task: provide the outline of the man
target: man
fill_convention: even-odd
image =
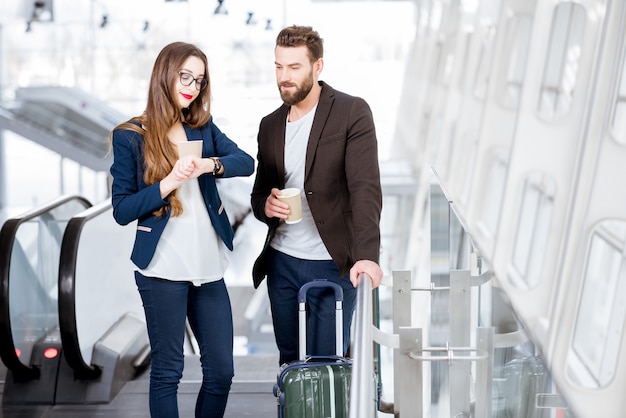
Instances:
[[[276,341],[280,355],[280,364],[296,360],[298,355],[298,291],[303,284],[313,280],[323,279],[340,283],[344,292],[344,355],[348,346],[350,325],[355,306],[357,279],[360,273],[369,274],[374,288],[380,284],[383,274],[378,264],[380,244],[379,224],[382,201],[375,129],[370,108],[364,100],[338,91],[318,79],[323,67],[323,41],[312,27],[294,26],[283,29],[277,37],[275,51],[276,78],[283,105],[261,120],[258,136],[258,167],[250,202],[255,216],[269,227],[264,249],[252,268],[255,289],[266,276]],[[331,291],[312,288],[307,297],[309,309],[307,353],[314,355],[334,354],[335,340],[334,320],[335,306]],[[289,213],[289,206],[279,200],[280,190],[287,187],[299,188],[302,192],[302,221],[294,224],[284,223]]]

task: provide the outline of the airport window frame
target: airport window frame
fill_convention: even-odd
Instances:
[[[587,20],[588,20],[586,9],[580,4],[573,2],[562,2],[554,10],[548,46],[537,106],[537,112],[540,119],[549,122],[566,116],[571,109],[576,89],[577,76]]]
[[[509,154],[507,150],[503,148],[492,150],[488,168],[485,173],[482,190],[484,190],[482,206],[480,212],[482,214],[478,223],[478,227],[482,234],[491,239],[495,237],[501,214],[504,198],[509,159]]]
[[[626,220],[606,220],[599,223],[591,232],[583,274],[583,280],[578,302],[576,306],[576,315],[568,359],[568,369],[570,376],[580,385],[593,388],[607,386],[615,376],[626,316]]]
[[[501,59],[502,60],[501,67],[507,70],[500,75],[498,99],[499,104],[505,109],[516,110],[519,106],[521,99],[524,81],[530,49],[533,25],[533,20],[532,16],[522,15],[511,15],[506,18],[505,31],[505,39],[502,50]]]
[[[513,237],[513,248],[507,275],[517,287],[529,289],[535,288],[541,284],[541,279],[552,218],[556,185],[551,177],[542,173],[532,173],[527,176],[522,189],[516,231]]]
[[[483,103],[486,99],[490,81],[494,50],[496,27],[490,24],[486,29],[480,40],[481,44],[473,81],[472,91],[475,98]]]

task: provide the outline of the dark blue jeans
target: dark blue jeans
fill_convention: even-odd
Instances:
[[[349,279],[348,275],[340,278],[336,264],[331,260],[305,260],[293,257],[270,248],[268,252],[268,268],[267,283],[276,342],[279,350],[279,363],[282,364],[296,360],[298,356],[298,291],[305,283],[315,280],[324,279],[338,283],[343,289],[344,294],[343,309],[343,345],[345,354],[350,342],[350,328],[356,300],[356,291]],[[307,293],[307,355],[322,355],[335,354],[335,299],[332,289],[314,288]]]
[[[151,362],[149,400],[151,417],[178,418],[177,390],[183,372],[184,360],[183,348],[185,333],[185,323],[187,317],[200,348],[203,379],[196,403],[195,412],[196,418],[219,418],[223,417],[234,372],[233,359],[233,326],[231,304],[224,280],[208,283],[198,287],[189,282],[180,282],[146,277],[135,271],[136,283],[143,302],[151,348]]]

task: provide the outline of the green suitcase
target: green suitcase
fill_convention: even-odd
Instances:
[[[282,366],[278,374],[277,383],[274,387],[274,394],[278,399],[278,418],[347,418],[348,414],[352,364],[351,360],[343,357],[343,323],[342,316],[343,290],[338,284],[321,280],[308,283],[303,286],[299,293],[299,360]],[[336,307],[336,355],[317,357],[306,356],[306,292],[310,287],[332,287],[335,293]]]
[[[348,417],[349,398],[351,379],[351,363],[348,359],[340,358],[334,360],[326,358],[310,358],[305,361],[287,364],[282,367],[278,379],[277,391],[279,406],[279,418],[335,418]]]

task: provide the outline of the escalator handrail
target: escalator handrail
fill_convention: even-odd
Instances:
[[[87,207],[92,207],[91,203],[84,197],[73,195],[63,195],[21,215],[7,219],[0,230],[0,357],[6,367],[11,370],[15,381],[27,381],[39,378],[40,372],[39,368],[22,363],[17,354],[11,326],[9,288],[11,258],[17,232],[21,224],[47,213],[73,200],[81,202]]]
[[[99,367],[87,364],[82,355],[78,338],[78,333],[76,319],[76,270],[79,245],[82,230],[85,224],[91,220],[111,209],[111,203],[107,200],[88,209],[75,216],[69,221],[64,234],[61,247],[58,280],[58,296],[59,322],[61,341],[66,362],[73,369],[75,378],[79,380],[91,380],[98,379],[102,372]]]

